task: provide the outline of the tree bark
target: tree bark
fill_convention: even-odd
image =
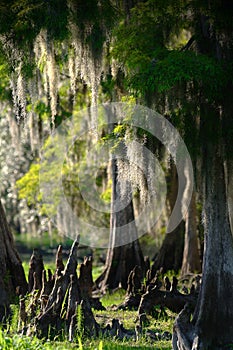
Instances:
[[[184,221],[182,221],[177,227],[174,231],[167,233],[165,237],[161,247],[155,259],[154,263],[152,267],[152,275],[155,276],[156,271],[162,268],[164,273],[169,270],[173,270],[177,272],[181,268],[182,262],[183,253],[184,245],[184,231],[185,233]],[[177,173],[175,165],[171,163],[170,187],[169,192],[168,199],[169,213],[171,214],[173,208],[175,204],[178,191],[178,184]]]
[[[18,254],[14,245],[13,237],[7,222],[6,217],[1,201],[0,202],[0,321],[9,314],[9,308],[10,304],[17,293],[22,295],[26,293],[27,289],[27,284],[24,272],[20,258]]]
[[[196,209],[195,192],[193,192],[192,197],[187,215],[185,221],[185,239],[183,257],[181,275],[185,276],[183,275],[190,273],[201,273],[201,266],[198,248],[197,228],[196,219],[197,215],[196,213]]]
[[[141,267],[144,274],[144,259],[138,239],[136,226],[134,223],[134,214],[132,200],[130,202],[123,210],[117,211],[114,207],[115,202],[120,193],[117,193],[117,164],[115,158],[112,161],[112,177],[113,181],[112,186],[112,212],[110,220],[110,238],[104,273],[97,279],[95,283],[97,287],[104,291],[107,288],[114,289],[120,286],[125,289],[127,289],[127,281],[130,273],[136,265]],[[117,229],[131,222],[132,223],[130,232],[121,231]],[[127,239],[131,243],[124,244]],[[130,236],[125,236],[126,234]]]
[[[204,214],[205,239],[203,269],[203,279],[197,305],[192,322],[190,324],[190,313],[189,316],[189,321],[192,331],[188,341],[186,335],[182,331],[183,324],[182,319],[178,317],[174,330],[173,344],[174,349],[185,350],[189,349],[198,350],[223,349],[228,344],[233,343],[233,301],[232,297],[233,293],[233,239],[230,227],[229,214],[227,205],[225,175],[224,172],[224,164],[221,147],[207,144],[207,157],[205,157],[205,165]]]
[[[217,154],[222,152],[218,149],[216,154],[209,155],[208,159],[206,172],[204,213],[205,239],[205,248],[203,268],[204,272],[203,276],[203,280],[198,307],[195,316],[197,328],[202,334],[201,338],[203,345],[212,348],[218,344],[221,345],[233,342],[233,301],[232,297],[233,293],[233,241],[227,208],[226,190],[223,163],[223,159]],[[224,327],[221,326],[224,322]]]
[[[203,195],[204,203],[203,207],[204,237],[204,252],[202,285],[192,322],[190,322],[191,313],[186,311],[178,316],[174,329],[173,348],[181,350],[220,350],[232,347],[233,340],[233,237],[230,226],[229,203],[229,186],[232,176],[229,171],[229,161],[232,157],[232,99],[229,93],[233,88],[230,82],[214,105],[205,99],[200,106],[201,118],[200,130],[201,134],[203,169]],[[199,52],[210,55],[229,67],[232,60],[232,31],[228,32],[228,27],[222,20],[222,26],[218,28],[215,22],[211,22],[207,16],[200,13],[198,8],[196,16],[198,16],[197,45]],[[209,12],[216,17],[216,7],[209,3]],[[218,10],[221,17],[226,5],[220,2]],[[188,324],[188,331],[184,333],[184,323]],[[233,10],[229,7],[229,17]],[[230,178],[226,182],[226,172]]]
[[[228,208],[230,223],[232,233],[233,231],[233,175],[232,177],[233,171],[233,161],[229,161],[225,170],[225,174],[227,183],[227,196]]]
[[[152,277],[154,277],[157,270],[162,269],[163,273],[167,272],[169,270],[173,270],[177,273],[181,267],[182,261],[184,242],[184,221],[172,232],[167,233],[157,256],[156,257],[152,267],[153,272]]]

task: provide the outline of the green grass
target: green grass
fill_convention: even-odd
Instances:
[[[153,346],[145,344],[139,345],[136,344],[128,345],[124,342],[113,341],[105,340],[96,340],[86,341],[78,339],[77,343],[70,343],[67,341],[62,342],[45,340],[41,340],[35,337],[31,338],[32,337],[21,336],[17,334],[11,334],[4,330],[0,330],[0,350],[11,350],[15,349],[20,350],[68,350],[72,349],[87,350],[120,350],[143,349],[151,349],[151,348],[159,350],[169,350],[172,348],[167,346],[165,343],[161,342],[157,345],[158,344],[153,344]]]
[[[104,266],[102,265],[100,266],[93,266],[92,273],[93,279],[94,281],[100,276],[104,269]]]
[[[122,289],[119,289],[113,293],[111,293],[107,292],[102,298],[101,300],[104,307],[109,308],[107,307],[112,307],[112,306],[121,304],[124,301],[125,295],[126,292]]]
[[[53,274],[55,271],[55,262],[47,262],[49,263],[44,263],[45,270],[48,271],[49,268],[52,272]],[[23,266],[26,278],[28,280],[29,267],[29,263],[24,261],[22,264]],[[64,264],[66,263],[64,260]]]
[[[171,350],[171,341],[159,340],[161,341],[155,341],[149,338],[143,333],[142,337],[137,341],[132,338],[127,340],[123,339],[122,341],[105,337],[92,338],[90,339],[83,336],[81,337],[78,336],[73,343],[68,342],[66,335],[62,335],[55,341],[53,340],[39,339],[35,337],[20,336],[17,331],[18,325],[18,315],[19,309],[17,305],[12,305],[12,318],[6,329],[0,329],[0,350],[24,349],[31,350],[50,350],[55,349],[60,350],[64,349],[95,350],[119,350],[142,349]],[[93,310],[96,320],[103,328],[109,323],[111,324],[113,318],[117,318],[124,326],[124,328],[133,330],[135,327],[135,323],[137,316],[137,312],[135,311],[123,310],[113,311],[114,306],[119,304],[124,300],[125,292],[121,289],[113,294],[107,293],[102,299],[102,303],[108,309],[105,311],[97,311]],[[174,319],[174,314],[171,313],[168,320],[162,319],[156,320],[149,316],[150,325],[144,329],[146,330],[157,331],[161,333],[165,331],[171,332]]]

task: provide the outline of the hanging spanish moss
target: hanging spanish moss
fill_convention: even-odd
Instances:
[[[81,19],[78,25],[74,20],[70,20],[69,27],[72,37],[72,45],[74,49],[76,59],[74,64],[75,68],[76,77],[73,76],[74,69],[73,68],[71,83],[72,84],[78,76],[91,88],[91,104],[93,108],[91,110],[92,125],[95,127],[97,123],[97,112],[96,107],[98,103],[98,88],[100,84],[101,75],[103,71],[103,54],[105,50],[105,45],[108,40],[107,30],[102,24],[95,25],[92,20],[88,19],[87,20]],[[74,0],[68,0],[68,6],[71,13],[74,14],[78,13],[77,4]],[[101,3],[96,3],[96,11],[100,11]]]
[[[85,11],[88,6],[85,1],[81,3],[82,11],[79,10],[80,3],[74,0],[68,0],[69,16],[69,38],[65,33],[66,29],[62,30],[63,34],[58,33],[54,34],[49,25],[42,23],[36,23],[35,29],[29,39],[22,40],[24,33],[18,32],[19,36],[11,40],[5,40],[5,48],[11,68],[11,86],[14,110],[14,116],[11,110],[8,115],[11,136],[16,148],[18,141],[24,150],[30,146],[31,150],[30,157],[37,155],[40,151],[41,137],[46,138],[55,126],[55,116],[57,124],[72,111],[73,104],[68,112],[67,105],[67,84],[69,80],[73,101],[77,95],[78,83],[82,82],[89,99],[86,103],[87,107],[91,106],[84,122],[88,124],[88,130],[92,129],[87,138],[87,147],[86,160],[87,166],[96,166],[100,155],[95,151],[98,138],[97,130],[98,104],[98,95],[101,78],[104,68],[103,59],[109,40],[108,31],[110,27],[105,18],[105,10],[110,18],[109,8],[105,9],[106,4],[100,1],[93,1],[94,10],[98,11],[93,16],[93,12]],[[60,228],[64,227],[66,232],[75,231],[74,224],[68,220],[61,207],[57,213],[60,218]],[[62,92],[58,97],[58,91],[61,87]],[[58,116],[58,100],[60,104]],[[51,119],[47,117],[51,114]]]
[[[41,30],[39,34],[36,38],[34,44],[34,48],[35,60],[38,68],[43,76],[44,80],[45,79],[47,78],[46,73],[45,65],[46,65],[47,50],[46,39],[47,36],[45,31],[43,30]],[[43,85],[46,87],[46,84]]]
[[[12,117],[12,113],[11,109],[7,111],[6,115],[9,127],[10,134],[13,147],[18,148],[20,145],[20,131],[19,129],[20,127],[13,116]]]
[[[140,144],[138,139],[138,141],[130,142],[127,143],[127,157],[129,160],[129,178],[135,191],[139,192],[142,205],[149,201],[147,178],[148,178],[147,174],[144,172],[147,172],[149,166],[147,157],[145,157],[143,145]]]
[[[68,59],[68,65],[70,80],[70,84],[71,90],[73,97],[74,101],[77,91],[77,75],[76,58],[75,60],[73,49],[72,52],[70,52]]]
[[[40,80],[40,76],[37,70],[34,79],[30,79],[28,83],[28,89],[32,106],[32,107],[28,113],[27,123],[28,131],[29,142],[31,147],[31,151],[35,154],[36,151],[39,150],[40,144],[40,140],[39,123],[38,116],[34,110],[34,106],[35,107],[38,100],[38,99],[42,98],[42,89]]]
[[[75,37],[77,35],[77,28],[74,28],[74,24],[72,26],[73,45],[75,49],[75,54],[76,60],[75,64],[76,68],[76,77],[73,77],[73,81],[77,79],[79,75],[84,83],[90,87],[91,91],[91,102],[92,110],[91,108],[92,125],[96,127],[97,121],[97,113],[95,113],[95,108],[98,102],[98,87],[100,83],[100,79],[102,70],[102,57],[98,58],[98,59],[93,57],[89,47],[87,47],[80,42],[79,36]]]
[[[11,82],[12,95],[13,99],[14,109],[15,116],[18,122],[18,123],[22,120],[23,122],[26,118],[26,85],[22,72],[22,62],[20,62],[18,66],[14,72],[12,72],[11,77],[10,84]]]
[[[119,185],[120,192],[121,198],[125,198],[124,199],[128,196],[128,187],[126,186],[127,182],[130,180],[130,166],[128,161],[124,159],[120,158],[118,159],[117,160],[117,171],[118,169],[117,178],[117,182]]]
[[[48,98],[51,111],[52,124],[54,127],[54,122],[57,111],[58,87],[59,82],[57,69],[55,57],[55,51],[53,42],[49,39],[47,31],[42,30],[38,36],[34,46],[35,57],[37,64],[41,71],[43,75],[44,90]]]
[[[39,132],[38,127],[38,118],[36,114],[32,111],[29,114],[28,119],[29,135],[30,139],[30,143],[31,149],[33,153],[39,148],[40,144]]]
[[[54,126],[54,120],[57,113],[57,101],[58,93],[57,89],[58,85],[58,77],[56,64],[55,59],[54,44],[50,41],[48,41],[47,44],[47,73],[49,85],[50,106],[51,108],[52,123]]]

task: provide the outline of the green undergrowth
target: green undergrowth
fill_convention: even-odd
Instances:
[[[18,334],[8,334],[5,330],[0,330],[0,350],[11,350],[15,349],[20,350],[67,350],[71,349],[88,350],[120,350],[141,349],[145,349],[170,350],[171,346],[167,344],[166,340],[158,343],[150,344],[145,341],[141,341],[141,343],[130,344],[130,342],[113,340],[101,339],[92,340],[78,339],[76,343],[71,343],[67,341],[58,341],[42,340],[35,337],[31,338],[32,337],[22,336]]]
[[[104,265],[97,266],[93,265],[92,271],[93,281],[95,281],[102,273],[104,269]]]
[[[152,346],[149,344],[143,343],[145,344],[126,344],[126,342],[122,342],[98,339],[96,340],[86,340],[78,339],[77,343],[71,343],[67,341],[59,342],[57,341],[41,340],[35,337],[31,338],[32,337],[21,336],[17,334],[10,334],[6,331],[0,329],[0,350],[11,350],[15,349],[20,350],[68,350],[72,349],[85,350],[119,350],[142,349],[146,349],[169,350],[172,348],[167,346],[166,342],[160,342],[160,344],[155,344]]]
[[[148,337],[148,332],[160,333],[167,332],[171,333],[175,315],[171,313],[168,313],[167,318],[162,317],[157,320],[151,316],[148,316],[149,323],[143,329],[142,335],[136,340],[132,338],[120,340],[113,338],[100,336],[98,337],[88,338],[82,335],[77,335],[73,343],[69,342],[65,333],[56,337],[52,340],[40,339],[33,337],[22,336],[18,331],[19,308],[18,305],[12,305],[12,317],[5,328],[0,329],[0,350],[20,349],[39,350],[45,349],[46,350],[55,349],[60,350],[64,349],[95,350],[117,350],[140,349],[144,349],[171,350],[171,340],[154,340]],[[118,319],[123,325],[126,330],[134,330],[135,328],[137,317],[137,312],[128,310],[116,310],[116,306],[123,302],[125,295],[125,291],[120,289],[112,293],[106,293],[101,299],[102,303],[106,309],[105,311],[99,311],[93,310],[94,315],[96,320],[102,328],[111,323],[113,319]]]

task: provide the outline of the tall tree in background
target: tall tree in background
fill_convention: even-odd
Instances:
[[[9,311],[10,303],[12,303],[17,293],[23,295],[27,292],[27,284],[24,272],[20,258],[15,248],[12,234],[9,227],[7,223],[6,217],[1,201],[0,202],[0,321],[5,317],[9,316]]]
[[[120,189],[117,185],[117,163],[116,159],[112,159],[112,195],[111,199],[112,205],[110,223],[110,232],[109,245],[104,272],[101,275],[96,282],[97,287],[104,291],[106,288],[113,289],[120,287],[127,289],[127,281],[130,273],[136,265],[142,268],[142,273],[145,273],[145,266],[144,259],[138,239],[137,228],[134,222],[134,212],[132,198],[126,207],[119,211],[114,206],[115,201],[119,200],[120,193],[116,191]],[[125,226],[131,223],[130,229],[127,230]],[[127,241],[131,242],[126,244]]]
[[[181,267],[184,247],[184,232],[185,228],[183,219],[181,222],[172,232],[166,233],[165,237],[159,250],[154,260],[152,267],[153,274],[154,276],[157,270],[162,269],[164,273],[169,270],[173,270],[178,272]],[[170,178],[169,176],[170,187],[168,195],[168,200],[169,214],[170,216],[175,204],[178,192],[178,181],[176,168],[174,163],[171,161],[170,170]],[[181,212],[181,205],[180,210]]]

